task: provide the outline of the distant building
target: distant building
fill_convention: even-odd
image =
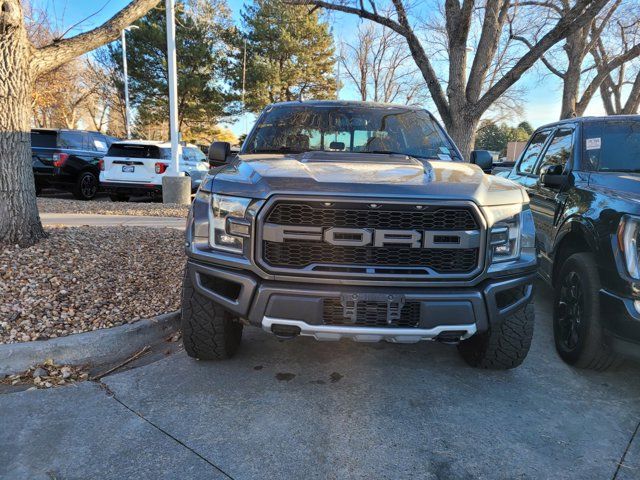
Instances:
[[[507,147],[506,158],[507,156],[507,161],[515,161],[520,155],[526,146],[527,142],[515,141],[517,142],[508,142]]]

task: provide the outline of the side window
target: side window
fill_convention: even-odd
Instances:
[[[560,128],[556,132],[547,149],[542,160],[536,170],[538,172],[544,167],[551,165],[560,165],[564,167],[571,156],[573,149],[573,144],[574,130],[570,128]]]
[[[89,133],[89,149],[95,150],[99,152],[107,152],[108,148],[107,138],[103,135],[96,133]]]
[[[61,131],[59,135],[59,148],[75,149],[80,150],[84,149],[84,136],[83,132],[69,131]]]
[[[517,170],[520,173],[525,174],[529,174],[533,173],[535,165],[547,139],[550,134],[550,130],[545,130],[535,133],[534,135],[525,151],[521,155]]]

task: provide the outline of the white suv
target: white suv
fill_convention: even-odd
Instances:
[[[113,143],[104,157],[100,162],[100,183],[104,190],[109,193],[113,201],[127,201],[132,196],[144,195],[161,196],[162,192],[162,177],[171,170],[171,143],[138,140],[117,142]],[[206,156],[197,146],[190,144],[182,145],[179,160],[179,169],[191,178],[193,193],[197,190],[203,178],[209,170],[209,166]]]

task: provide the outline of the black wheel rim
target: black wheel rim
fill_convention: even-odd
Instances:
[[[90,174],[87,174],[82,177],[80,185],[80,189],[83,196],[87,198],[91,198],[95,195],[97,188],[97,183],[94,176]]]
[[[559,302],[557,306],[558,312],[558,316],[559,338],[564,348],[570,351],[574,350],[580,344],[583,320],[584,304],[584,296],[582,283],[578,273],[571,271],[563,278],[560,289]]]

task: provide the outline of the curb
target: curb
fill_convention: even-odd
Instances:
[[[179,324],[179,311],[159,315],[153,318],[141,320],[134,323],[46,340],[0,345],[0,377],[22,372],[37,364],[42,363],[51,358],[56,364],[69,365],[101,365],[126,359],[146,346],[157,343],[176,331]]]

